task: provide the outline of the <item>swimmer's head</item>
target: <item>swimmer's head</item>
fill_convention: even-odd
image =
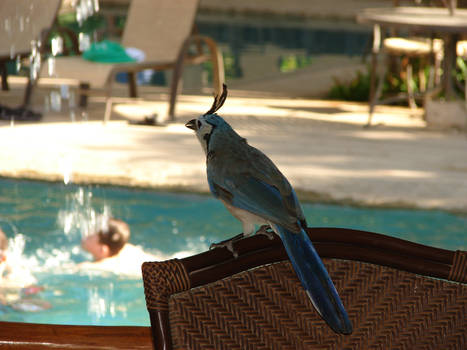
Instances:
[[[100,243],[108,246],[110,251],[110,256],[116,255],[123,247],[129,240],[130,234],[130,230],[128,225],[123,221],[118,219],[110,218],[107,223],[107,227],[97,232],[99,239]]]
[[[118,219],[110,218],[105,226],[95,233],[88,236],[83,239],[82,244],[83,248],[92,254],[95,260],[99,260],[117,255],[129,240],[130,234],[129,226],[123,221]]]

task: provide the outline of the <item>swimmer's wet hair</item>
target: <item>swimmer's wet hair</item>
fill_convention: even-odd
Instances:
[[[121,220],[113,218],[110,218],[107,223],[107,227],[99,231],[98,232],[99,242],[108,246],[110,251],[110,256],[113,256],[119,253],[119,252],[129,240],[130,234],[130,229],[127,223]]]

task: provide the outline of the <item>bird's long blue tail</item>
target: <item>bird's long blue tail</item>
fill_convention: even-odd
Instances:
[[[346,311],[330,277],[322,261],[316,251],[310,239],[303,229],[298,233],[293,233],[282,227],[277,225],[273,225],[276,232],[279,233],[288,255],[291,261],[295,271],[312,302],[317,311],[330,327],[337,333],[348,334],[352,333],[352,325],[349,319]]]

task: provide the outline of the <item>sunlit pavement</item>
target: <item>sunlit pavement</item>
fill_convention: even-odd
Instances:
[[[377,109],[374,119],[374,127],[368,129],[362,128],[367,120],[367,105],[332,101],[289,99],[267,96],[257,97],[233,90],[219,113],[252,145],[260,149],[274,161],[294,186],[302,199],[388,206],[438,208],[467,212],[467,134],[457,131],[438,131],[427,129],[422,118],[422,111],[386,106]],[[213,98],[209,96],[182,95],[179,99],[176,121],[165,126],[132,125],[129,121],[138,121],[153,113],[163,117],[167,108],[167,95],[163,93],[145,94],[145,102],[115,102],[111,121],[104,126],[102,120],[104,105],[101,99],[92,97],[87,115],[76,112],[72,119],[68,111],[46,113],[42,121],[34,123],[0,122],[0,176],[28,178],[79,183],[100,183],[160,188],[173,188],[201,192],[208,192],[205,171],[205,157],[192,131],[184,127],[184,123],[209,109]],[[21,94],[13,91],[5,101],[9,103],[20,101]],[[41,95],[35,99],[35,104],[41,107]]]

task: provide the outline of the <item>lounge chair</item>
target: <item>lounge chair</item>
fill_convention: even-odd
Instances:
[[[220,93],[224,79],[223,61],[215,43],[212,39],[199,35],[192,35],[194,19],[198,4],[198,0],[131,0],[121,44],[125,47],[133,47],[143,51],[145,55],[144,61],[139,62],[107,64],[88,61],[79,56],[60,57],[56,58],[55,77],[73,79],[80,81],[82,86],[88,85],[92,88],[103,88],[105,92],[106,102],[104,121],[108,121],[111,115],[112,95],[112,87],[116,74],[120,72],[128,72],[129,97],[137,97],[135,78],[137,72],[147,69],[163,70],[168,69],[174,69],[171,87],[171,93],[168,115],[173,119],[175,112],[175,105],[179,82],[184,64],[198,64],[208,60],[212,60],[214,77],[213,82],[215,92]],[[197,53],[193,54],[188,51],[192,44],[196,44]],[[202,50],[204,44],[209,48],[209,54],[204,54]],[[49,77],[45,66],[40,76]]]
[[[148,262],[143,264],[143,279],[147,305],[152,326],[154,349],[395,349],[467,349],[467,252],[439,249],[369,232],[332,228],[313,228],[308,231],[332,278],[348,312],[354,328],[353,333],[347,336],[334,334],[313,308],[291,266],[279,238],[272,240],[258,235],[238,241],[234,246],[239,255],[235,260],[226,248],[216,249],[180,260],[176,259],[163,262]]]

